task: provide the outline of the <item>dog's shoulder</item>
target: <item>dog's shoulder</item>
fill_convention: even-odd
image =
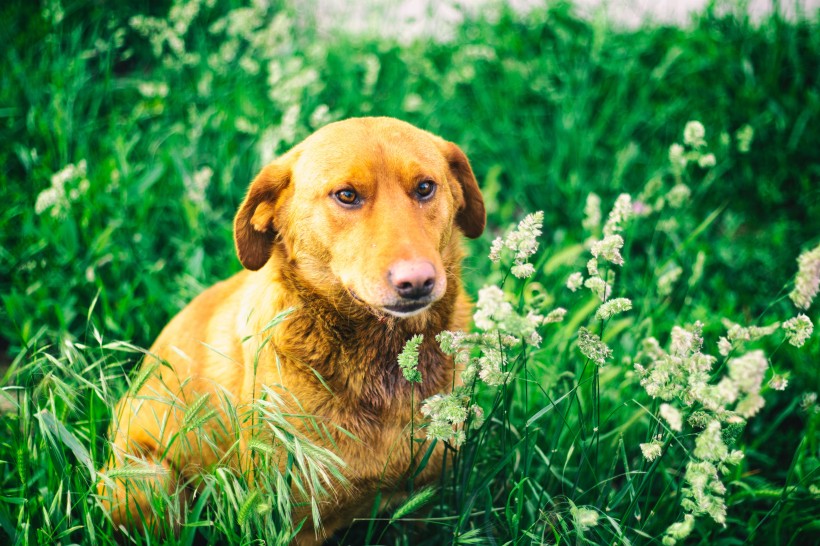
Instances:
[[[235,339],[241,323],[239,317],[244,307],[245,294],[249,291],[250,275],[249,271],[242,271],[229,278],[212,285],[197,296],[173,317],[161,332],[151,348],[150,352],[158,356],[174,367],[180,373],[199,367],[204,362],[212,359],[219,352],[241,358]],[[193,365],[182,365],[188,361]]]

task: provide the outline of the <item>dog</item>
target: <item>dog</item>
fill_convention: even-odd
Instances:
[[[266,167],[254,178],[234,220],[235,247],[244,270],[204,291],[168,323],[147,354],[133,388],[116,406],[111,428],[112,454],[102,475],[112,474],[99,487],[100,497],[116,526],[155,528],[158,516],[150,506],[151,491],[189,491],[198,474],[217,465],[247,468],[250,441],[276,443],[260,428],[254,428],[225,407],[248,408],[266,392],[282,402],[281,412],[306,439],[335,452],[344,463],[340,477],[331,477],[327,496],[319,504],[320,522],[303,506],[292,511],[294,525],[304,522],[293,542],[300,545],[318,544],[359,517],[369,517],[377,498],[400,498],[426,450],[423,431],[416,430],[415,453],[411,447],[410,420],[420,425],[419,401],[435,394],[449,392],[456,381],[453,361],[438,349],[434,336],[443,330],[467,330],[472,307],[461,284],[462,235],[474,239],[483,233],[486,217],[483,199],[468,159],[457,145],[395,118],[352,118],[324,126]],[[423,381],[411,387],[396,363],[405,342],[416,333],[424,335],[418,358]],[[430,483],[440,475],[444,449],[439,441],[414,483]],[[139,488],[127,476],[136,460],[157,469]],[[212,418],[190,426],[207,406]],[[416,404],[411,415],[411,388]],[[279,454],[282,469],[287,455]]]

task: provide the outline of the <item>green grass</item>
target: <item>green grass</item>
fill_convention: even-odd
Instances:
[[[184,50],[140,32],[136,14],[168,21],[170,4],[134,4],[111,11],[101,4],[79,1],[64,5],[61,20],[19,1],[0,7],[0,32],[4,45],[0,67],[0,372],[4,412],[0,421],[0,540],[15,544],[112,543],[112,527],[94,501],[96,473],[109,453],[105,437],[112,406],[127,388],[142,353],[170,317],[203,288],[241,269],[232,245],[232,217],[250,181],[262,164],[330,120],[367,114],[397,116],[460,144],[471,160],[487,200],[490,225],[486,237],[471,244],[464,275],[473,296],[484,284],[501,284],[518,309],[568,309],[564,322],[542,326],[540,347],[523,346],[507,354],[512,379],[503,387],[479,386],[474,394],[487,418],[452,456],[434,495],[425,489],[399,509],[353,525],[339,544],[531,544],[568,542],[658,544],[667,527],[681,518],[684,465],[694,456],[696,427],[673,433],[658,424],[659,401],[647,395],[634,371],[645,339],[653,335],[667,351],[673,327],[703,322],[704,352],[718,356],[716,342],[727,330],[722,317],[748,327],[786,320],[797,313],[788,298],[800,253],[820,243],[820,36],[817,12],[796,23],[771,16],[756,24],[709,9],[685,29],[658,26],[621,31],[577,18],[568,3],[537,11],[525,18],[505,10],[494,20],[467,20],[449,43],[423,39],[404,45],[388,38],[344,35],[316,36],[307,17],[277,6],[259,14],[251,28],[220,23],[242,3],[225,0],[201,9],[184,32]],[[764,386],[765,406],[731,441],[746,457],[723,474],[728,510],[725,527],[701,515],[687,544],[809,544],[819,538],[820,453],[817,406],[803,407],[804,394],[820,390],[820,345],[815,334],[801,350],[788,345],[780,332],[738,348],[731,358],[758,348],[790,383],[783,393]],[[240,476],[221,470],[206,475],[176,543],[244,543],[287,536],[286,501],[276,508],[276,487],[253,489]],[[587,195],[600,194],[604,216],[622,191],[651,205],[680,181],[692,191],[680,208],[667,207],[629,223],[612,296],[631,298],[634,308],[605,322],[593,318],[599,302],[587,291],[569,292],[564,285],[571,272],[586,271],[585,239],[601,232],[582,228]],[[506,275],[510,264],[493,265],[485,257],[494,236],[535,209],[546,214],[535,276],[524,283]],[[706,170],[692,165],[676,176],[667,154],[689,120],[701,120],[717,165]],[[577,348],[580,326],[600,336],[615,352],[604,368],[593,365]],[[85,164],[65,181],[65,203],[35,213],[35,205],[58,171]],[[638,448],[660,432],[666,447],[663,456],[650,464]],[[755,130],[749,154],[739,152],[735,133],[748,124]],[[681,275],[668,291],[658,288],[658,278],[680,267]],[[713,369],[713,384],[727,371],[728,359],[720,358]],[[586,508],[601,515],[596,526],[580,524]],[[816,305],[806,313],[817,324]]]

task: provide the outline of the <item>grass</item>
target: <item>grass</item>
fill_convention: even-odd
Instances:
[[[376,114],[400,117],[462,145],[472,162],[487,200],[490,230],[485,238],[471,244],[465,276],[472,295],[485,285],[501,285],[516,311],[567,308],[565,321],[540,327],[541,345],[524,344],[504,354],[511,380],[497,387],[478,382],[473,397],[484,409],[483,425],[470,420],[464,445],[450,452],[449,470],[433,492],[425,488],[395,511],[355,524],[337,543],[424,544],[659,543],[669,525],[682,520],[686,462],[695,461],[700,427],[671,431],[633,366],[648,361],[645,339],[654,337],[668,354],[674,327],[703,323],[704,352],[715,356],[726,318],[743,326],[764,326],[797,314],[788,298],[800,253],[820,243],[820,81],[820,36],[817,12],[795,22],[772,15],[757,24],[710,7],[686,29],[650,26],[627,32],[577,18],[570,4],[560,3],[525,17],[503,9],[496,18],[467,20],[448,42],[345,35],[315,36],[308,16],[276,4],[242,23],[239,1],[204,2],[191,20],[167,3],[109,8],[82,0],[61,7],[51,2],[38,12],[18,1],[0,7],[0,34],[5,42],[0,69],[0,201],[0,338],[3,412],[0,446],[0,534],[12,544],[113,543],[112,528],[94,500],[96,472],[108,455],[105,435],[113,404],[139,376],[131,373],[163,324],[201,289],[241,268],[234,255],[230,222],[248,183],[263,163],[331,119]],[[817,336],[797,350],[778,331],[755,342],[741,342],[712,368],[712,385],[728,372],[731,359],[761,349],[770,363],[762,389],[765,407],[723,440],[746,455],[723,474],[726,526],[700,514],[687,544],[805,544],[818,540],[818,407],[803,396],[820,388]],[[199,494],[173,543],[248,543],[263,537],[274,543],[288,536],[287,501],[276,507],[276,483],[257,489],[224,468],[203,476]],[[611,296],[630,298],[633,309],[603,321],[593,317],[601,302],[585,288],[573,293],[564,288],[570,273],[587,270],[586,238],[601,238],[600,226],[582,227],[589,193],[600,194],[604,217],[621,192],[652,206],[663,196],[667,206],[624,224],[624,266],[600,266],[616,272]],[[520,281],[509,276],[510,260],[495,265],[485,258],[494,237],[535,209],[545,211],[534,277]],[[674,169],[667,156],[689,120],[702,121],[715,166]],[[614,353],[604,366],[597,366],[578,349],[580,327],[603,339]],[[663,456],[648,462],[640,451],[661,433]],[[747,125],[754,131],[749,154],[739,151],[737,134]],[[790,379],[783,393],[765,385],[774,371]],[[678,183],[691,192],[676,206],[669,197]],[[182,42],[175,42],[167,24],[171,20],[185,30]],[[687,418],[696,409],[672,400]],[[473,347],[476,358],[492,348]],[[817,324],[816,306],[805,313]],[[156,498],[160,509],[174,500]]]

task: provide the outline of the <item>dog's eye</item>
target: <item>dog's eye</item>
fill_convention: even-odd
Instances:
[[[360,197],[354,190],[350,189],[346,189],[338,191],[334,194],[337,201],[344,205],[349,206],[354,206],[360,204]]]
[[[417,185],[415,192],[417,197],[422,200],[430,198],[434,193],[436,188],[436,184],[431,180],[424,180]]]

